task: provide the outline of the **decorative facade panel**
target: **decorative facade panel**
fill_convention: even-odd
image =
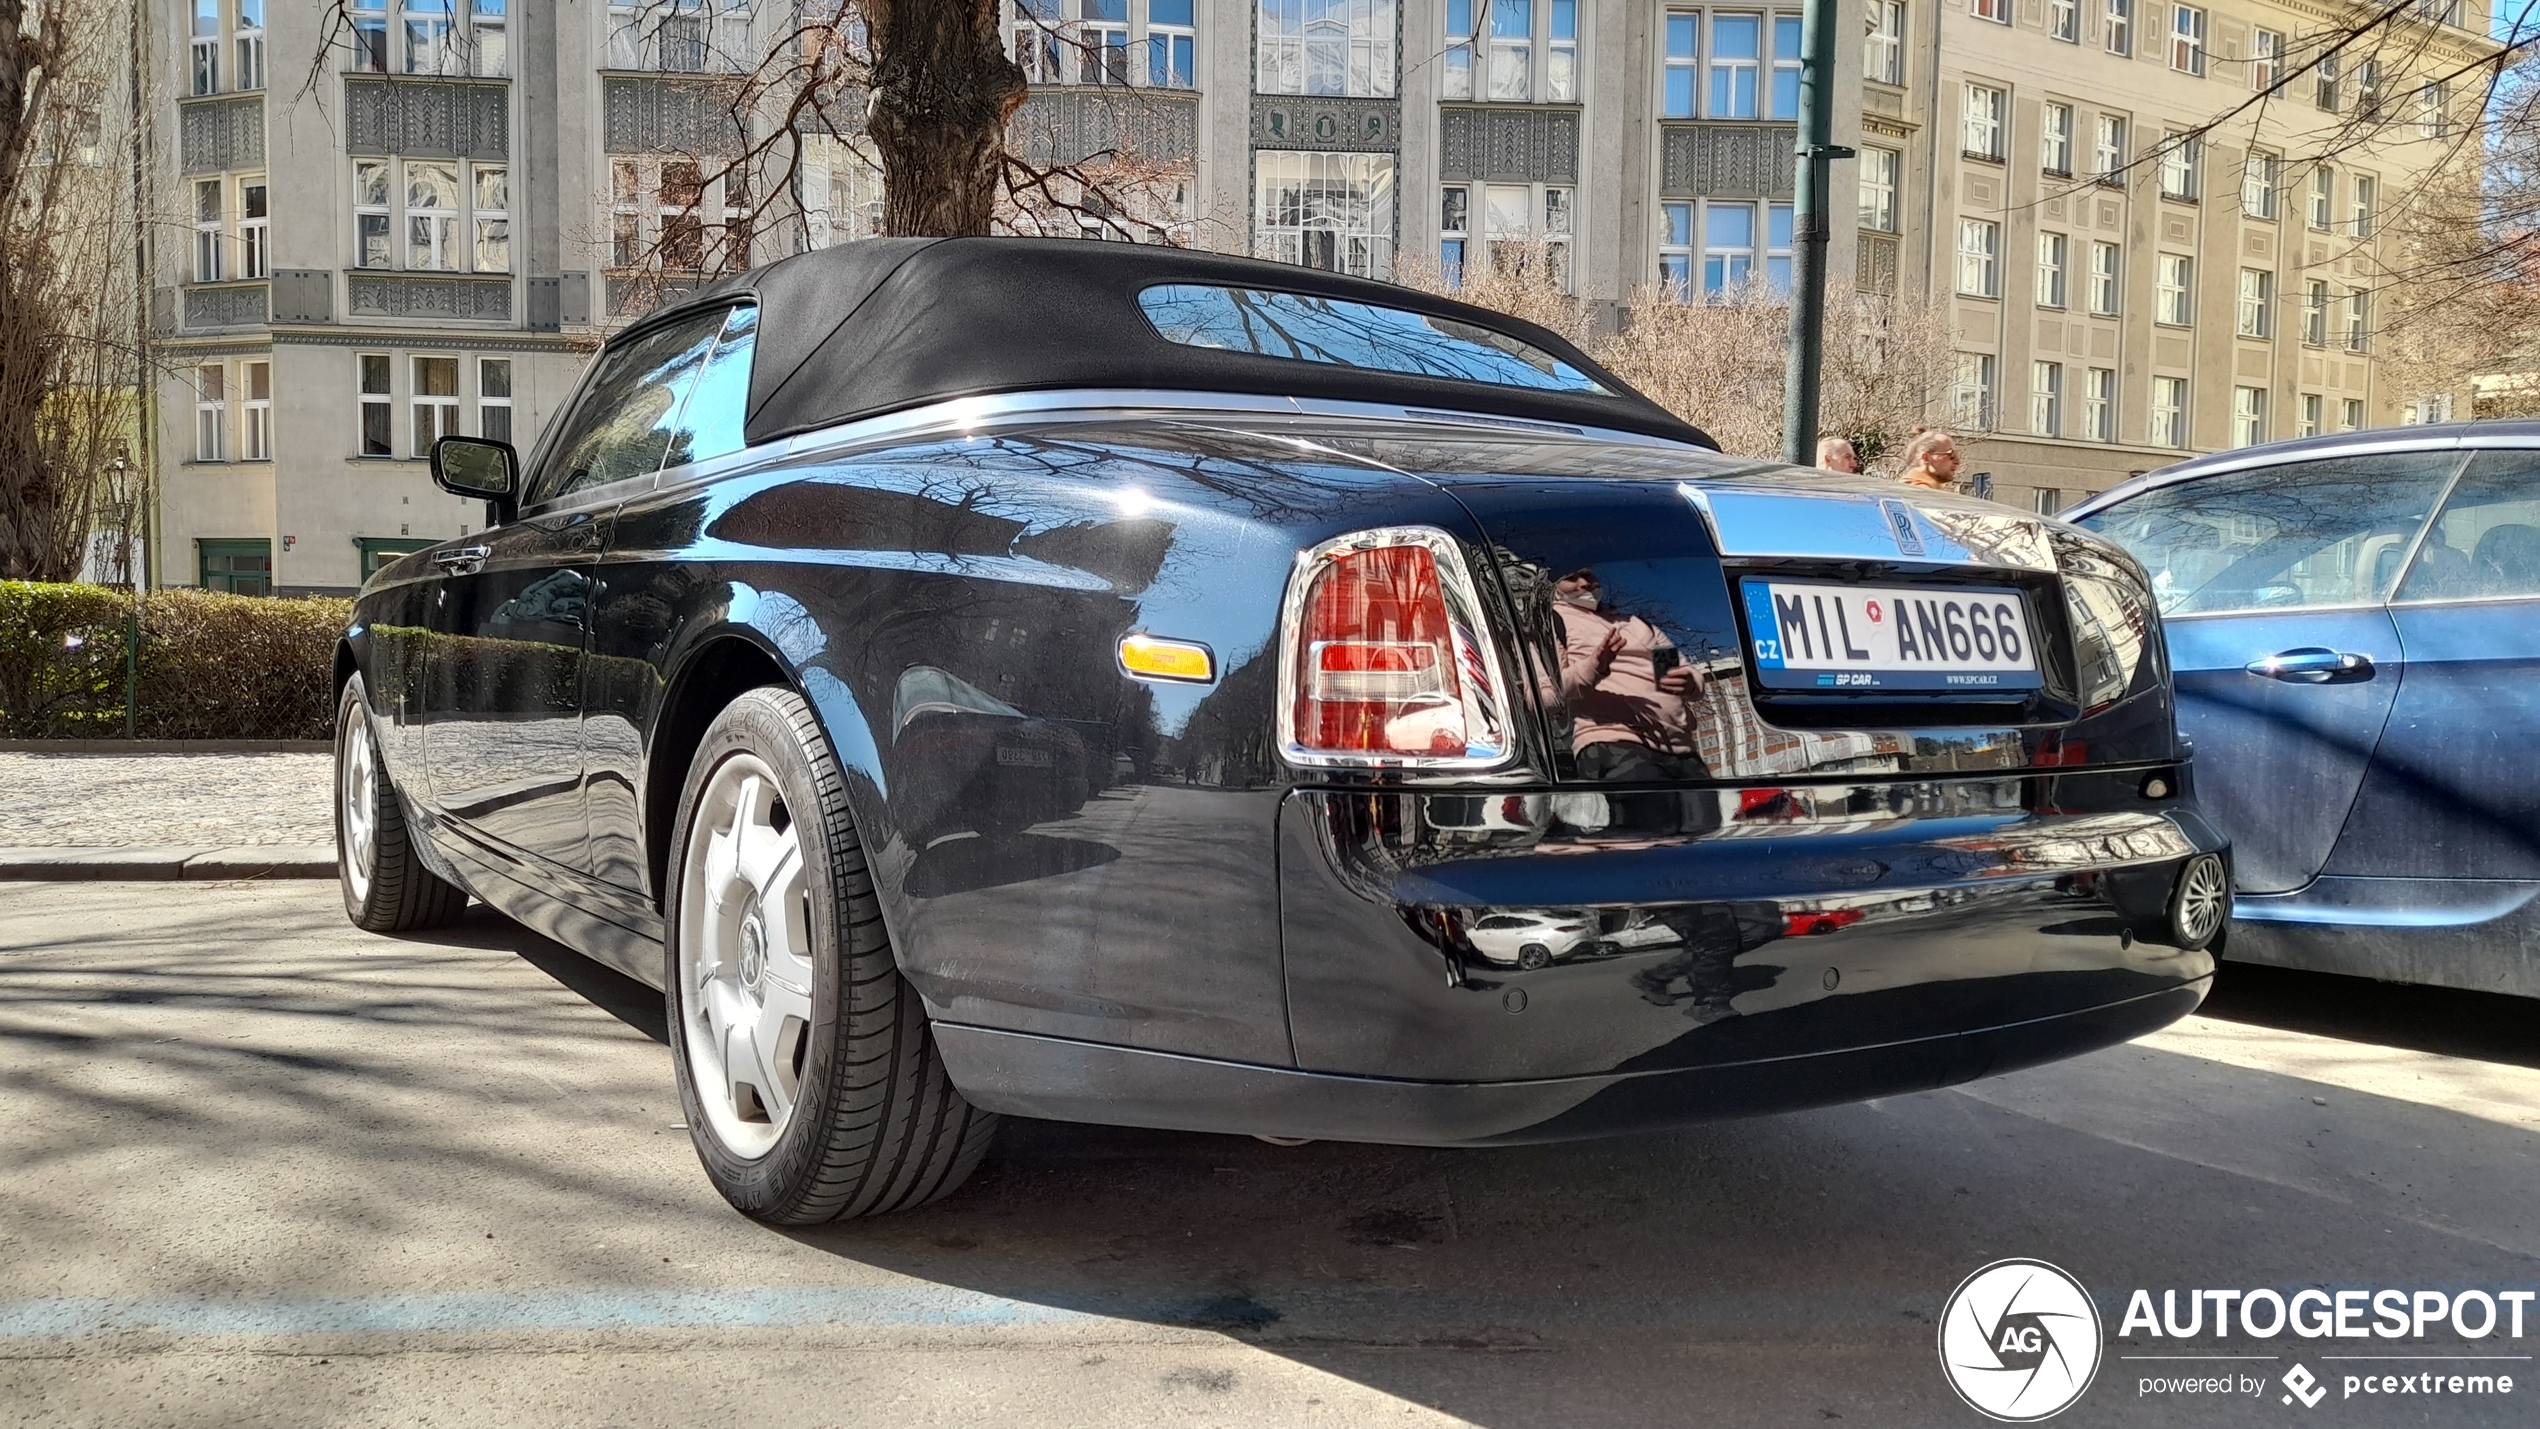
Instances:
[[[262,95],[183,105],[179,109],[179,143],[181,168],[188,175],[261,168],[265,163],[264,109]]]
[[[188,329],[261,324],[267,320],[267,287],[263,282],[243,285],[212,287],[189,287],[184,292],[184,324]]]
[[[1688,124],[1664,126],[1662,141],[1661,194],[1668,197],[1789,198],[1793,192],[1796,140],[1796,128],[1779,126]]]
[[[733,113],[737,93],[730,81],[675,78],[611,78],[604,81],[604,149],[611,153],[673,153],[722,158],[738,156],[745,149],[744,136]]]
[[[1580,115],[1576,110],[1532,106],[1499,108],[1449,105],[1440,107],[1441,178],[1448,181],[1526,182],[1576,184],[1579,174]]]
[[[1856,286],[1860,292],[1889,296],[1896,294],[1901,241],[1894,235],[1863,231],[1857,236],[1857,267]]]
[[[1043,168],[1111,158],[1133,158],[1151,164],[1181,165],[1192,162],[1196,149],[1198,96],[1106,86],[1087,88],[1043,88],[1033,90],[1009,123],[1009,140],[1028,162]]]
[[[512,317],[512,283],[502,279],[438,279],[396,275],[351,274],[347,278],[347,312],[354,316],[428,320],[507,321]]]
[[[1397,152],[1400,145],[1400,102],[1391,100],[1254,95],[1252,99],[1252,143],[1255,148],[1363,152]]]
[[[353,79],[346,80],[345,132],[347,153],[502,160],[508,153],[508,86],[423,80]]]

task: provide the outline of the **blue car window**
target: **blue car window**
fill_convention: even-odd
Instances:
[[[731,309],[713,351],[693,385],[678,416],[664,463],[664,470],[721,456],[743,449],[746,444],[743,436],[757,313],[755,305]]]
[[[2315,459],[2191,479],[2149,490],[2080,523],[2121,543],[2145,566],[2164,615],[2209,614],[2250,610],[2377,604],[2389,597],[2410,548],[2461,460],[2456,450]]]
[[[1265,290],[1193,284],[1149,286],[1138,295],[1146,315],[1165,339],[1186,345],[1370,370],[1528,389],[1602,394],[1606,390],[1584,373],[1537,346],[1481,326],[1374,304]]]
[[[2418,552],[2396,599],[2403,602],[2540,598],[2540,451],[2489,451],[2473,457]]]

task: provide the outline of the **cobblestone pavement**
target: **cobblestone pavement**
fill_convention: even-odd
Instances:
[[[217,846],[331,844],[331,755],[320,753],[119,755],[0,752],[0,846]]]

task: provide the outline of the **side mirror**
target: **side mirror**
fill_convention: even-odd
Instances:
[[[489,520],[495,524],[507,524],[517,511],[519,495],[519,463],[511,444],[482,438],[449,435],[436,440],[430,452],[431,472],[437,485],[453,494],[487,500]]]

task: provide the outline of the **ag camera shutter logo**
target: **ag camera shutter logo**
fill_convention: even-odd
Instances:
[[[2101,1358],[2103,1334],[2099,1315],[2087,1292],[2074,1278],[2053,1264],[2029,1259],[2006,1259],[1984,1266],[1961,1283],[1948,1300],[1939,1327],[1939,1353],[1946,1378],[1961,1398],[1978,1412],[2002,1422],[2033,1422],[2050,1418],[2075,1403],[2090,1386]]]

